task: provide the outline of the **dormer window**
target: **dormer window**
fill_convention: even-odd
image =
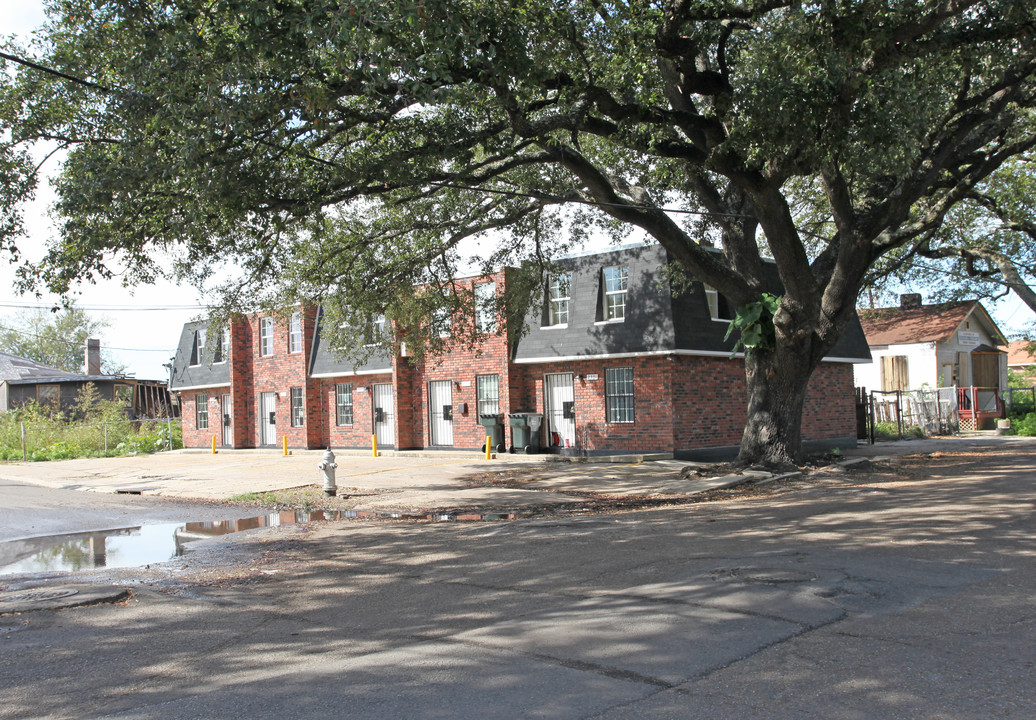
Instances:
[[[217,335],[216,344],[213,353],[213,363],[223,363],[227,361],[229,344],[229,330],[224,330]]]
[[[718,293],[716,289],[704,283],[704,289],[711,319],[717,321],[729,322],[733,319],[734,315],[731,309],[730,304],[725,297]]]
[[[618,321],[625,319],[625,314],[628,284],[628,266],[610,266],[603,269],[604,289],[604,320],[609,321]]]
[[[194,366],[199,365],[203,362],[207,331],[204,329],[199,329],[195,331],[193,347],[192,349],[190,365]]]
[[[561,273],[551,277],[548,289],[548,322],[549,326],[566,325],[569,321],[569,307],[571,287],[571,273]]]

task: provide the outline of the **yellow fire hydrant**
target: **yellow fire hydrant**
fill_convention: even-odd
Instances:
[[[321,461],[318,465],[318,469],[322,471],[323,475],[323,490],[326,497],[335,497],[337,493],[335,474],[338,465],[335,461],[335,456],[329,447],[325,452]]]

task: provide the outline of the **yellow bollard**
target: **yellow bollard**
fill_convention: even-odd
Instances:
[[[216,442],[217,440],[215,436],[212,436],[211,441],[211,450],[212,454],[217,454],[216,446]]]
[[[284,436],[283,437],[283,452],[284,456],[288,456],[288,452],[287,443],[288,440],[286,435]]]
[[[487,435],[485,444],[486,448],[486,460],[491,460],[491,436]]]
[[[372,449],[373,457],[378,457],[377,443],[376,434],[372,434],[371,438],[372,442]]]

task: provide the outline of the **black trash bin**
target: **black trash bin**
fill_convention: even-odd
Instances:
[[[512,435],[513,439],[512,452],[523,452],[527,454],[532,454],[540,450],[540,428],[542,423],[543,415],[539,413],[525,412],[509,413],[509,422],[512,428]]]
[[[502,415],[494,414],[484,414],[479,416],[479,424],[486,427],[486,432],[490,437],[490,442],[491,448],[502,454],[506,449],[505,435]]]

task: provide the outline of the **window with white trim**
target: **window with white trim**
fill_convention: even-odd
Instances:
[[[372,319],[372,330],[373,336],[372,340],[374,344],[379,344],[385,341],[388,326],[387,317],[383,314],[377,314]]]
[[[289,353],[299,353],[303,351],[303,337],[301,313],[295,312],[290,316],[288,346],[289,344]]]
[[[260,355],[265,357],[273,355],[273,318],[262,318],[260,321]]]
[[[229,339],[229,330],[225,329],[218,334],[213,355],[213,363],[225,363],[228,357]]]
[[[336,385],[336,426],[348,426],[353,424],[353,388],[352,384],[344,384],[340,383]]]
[[[304,423],[304,412],[303,387],[292,387],[290,389],[291,427],[301,427]]]
[[[634,423],[634,400],[633,367],[628,367],[606,368],[606,415],[608,423]]]
[[[549,326],[564,325],[569,322],[569,309],[572,273],[562,273],[551,276],[548,291],[549,300],[548,317]]]
[[[193,366],[200,365],[203,361],[207,335],[206,329],[199,329],[195,331],[190,364]]]
[[[196,429],[201,430],[208,429],[208,395],[204,393],[200,393],[195,395],[196,415]]]
[[[438,307],[433,311],[432,324],[432,332],[439,337],[449,337],[451,333],[451,312],[449,307]]]
[[[476,377],[477,395],[477,407],[479,415],[492,415],[499,414],[500,410],[499,395],[499,375],[494,374],[492,375],[480,375]]]
[[[474,289],[476,305],[475,311],[476,329],[483,333],[492,333],[497,330],[496,288],[495,282],[477,284]]]
[[[728,322],[735,317],[731,309],[730,304],[725,297],[718,293],[716,289],[709,285],[703,284],[710,315],[712,320]]]
[[[603,273],[605,294],[604,295],[604,319],[610,321],[621,320],[625,318],[626,303],[628,286],[628,266],[612,266],[604,268]]]

